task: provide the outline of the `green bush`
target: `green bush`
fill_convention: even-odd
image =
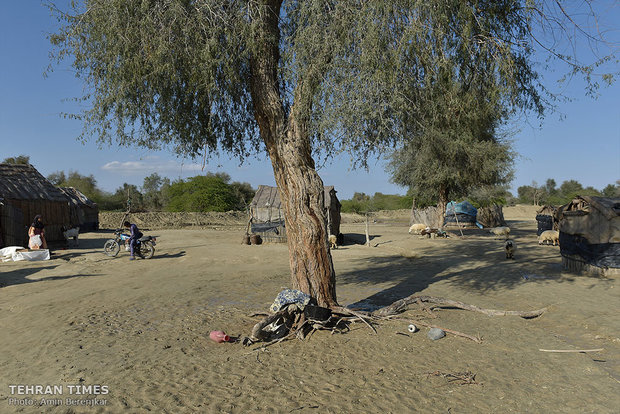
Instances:
[[[171,184],[169,191],[170,201],[166,209],[169,211],[185,211],[206,212],[211,211],[224,212],[234,209],[238,204],[238,200],[235,196],[234,190],[221,178],[214,175],[208,176],[199,176],[193,177],[185,181],[180,180]]]
[[[371,197],[363,193],[355,193],[351,200],[342,200],[341,202],[342,206],[341,211],[345,213],[356,213],[360,214],[371,211],[405,209],[410,208],[411,204],[411,198],[407,196],[382,194],[378,192]]]

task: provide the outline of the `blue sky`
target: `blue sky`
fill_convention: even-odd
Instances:
[[[93,174],[102,190],[113,191],[125,182],[141,186],[144,177],[154,172],[173,178],[194,176],[202,173],[202,160],[180,159],[169,153],[133,148],[105,147],[100,149],[94,139],[84,144],[75,140],[82,128],[78,121],[61,118],[60,113],[76,111],[76,104],[66,100],[81,95],[82,85],[68,67],[57,67],[46,79],[42,76],[50,61],[48,55],[51,48],[45,34],[54,31],[56,21],[38,0],[4,2],[0,16],[0,159],[21,154],[29,155],[32,164],[45,176],[57,170],[75,170],[86,175]],[[620,179],[620,83],[601,90],[597,100],[585,96],[582,83],[574,80],[563,92],[574,99],[570,102],[559,104],[558,112],[549,114],[542,122],[534,117],[515,120],[511,127],[520,131],[513,137],[515,148],[520,155],[516,163],[516,175],[511,186],[515,194],[518,186],[537,182],[542,185],[547,178],[554,178],[558,184],[565,180],[576,179],[584,185],[599,189]],[[370,170],[351,170],[347,156],[338,158],[318,171],[326,184],[335,185],[341,199],[350,198],[354,192],[404,194],[407,189],[390,184],[381,159],[370,162]],[[204,171],[225,171],[236,181],[248,182],[254,186],[275,183],[268,159],[249,159],[241,167],[237,160],[222,157],[208,160]],[[615,38],[620,40],[620,6],[606,11],[608,20],[615,23]],[[553,82],[559,73],[542,72],[551,90],[559,90]]]

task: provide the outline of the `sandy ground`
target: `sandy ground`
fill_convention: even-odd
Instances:
[[[620,294],[615,281],[562,273],[558,246],[538,247],[531,213],[527,210],[505,212],[518,247],[515,261],[505,260],[502,242],[485,232],[467,231],[465,237],[431,240],[408,235],[406,219],[400,224],[394,217],[371,224],[372,247],[363,247],[364,224],[353,223],[342,226],[349,242],[333,252],[339,303],[365,309],[378,307],[414,293],[444,297],[488,308],[522,310],[550,308],[541,318],[493,317],[456,309],[435,310],[432,315],[414,308],[403,315],[405,319],[379,323],[377,336],[363,324],[353,324],[348,334],[315,333],[308,341],[287,341],[259,351],[234,343],[216,344],[208,339],[208,331],[221,328],[232,336],[247,335],[258,318],[247,316],[256,311],[266,311],[280,289],[289,285],[287,246],[279,244],[243,246],[239,229],[156,230],[149,233],[159,236],[155,258],[130,262],[125,251],[115,258],[103,256],[101,249],[110,232],[84,234],[79,248],[57,251],[47,263],[0,263],[0,412],[152,412],[401,413],[405,412],[456,413],[526,412],[537,413],[612,413],[620,408]],[[428,340],[426,327],[414,335],[407,332],[408,321],[413,319],[483,337],[481,344],[450,335],[438,341]],[[63,385],[63,396],[12,395],[10,385]],[[68,385],[106,385],[108,395],[69,396]],[[30,399],[39,405],[41,398],[60,398],[60,405],[27,407],[10,405],[10,398]],[[106,400],[106,407],[67,406],[65,398]],[[475,375],[475,384],[462,385],[448,375],[469,371]],[[605,349],[595,353],[545,353],[538,349]]]

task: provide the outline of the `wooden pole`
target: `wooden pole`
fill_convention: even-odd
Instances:
[[[370,247],[369,228],[369,222],[368,213],[366,213],[365,229],[366,241],[366,246],[369,247]]]
[[[463,238],[463,233],[458,220],[458,215],[457,217],[456,211],[455,204],[453,204],[453,211],[456,221],[458,227],[461,235]]]

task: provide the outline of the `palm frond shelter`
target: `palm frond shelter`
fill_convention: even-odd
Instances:
[[[263,185],[259,185],[254,197],[250,204],[251,233],[260,234],[264,241],[271,242],[286,242],[286,233],[283,207],[279,195],[277,187]],[[341,239],[340,232],[341,214],[341,204],[336,195],[336,191],[333,186],[324,186],[324,205],[327,215],[327,224],[329,233],[335,235]]]
[[[77,189],[73,187],[61,187],[60,190],[66,195],[69,200],[71,211],[70,213],[72,222],[78,222],[80,229],[80,233],[91,231],[97,231],[99,228],[99,210],[98,205]]]
[[[558,221],[560,249],[564,269],[570,271],[578,273],[584,273],[601,276],[620,276],[620,198],[610,198],[590,196],[578,196],[569,203],[559,208],[556,215]]]
[[[74,226],[80,224],[71,218],[69,200],[65,194],[51,183],[31,165],[0,164],[0,196],[2,203],[0,207],[0,233],[3,245],[8,246],[14,245],[23,246],[27,245],[27,230],[36,214],[40,214],[44,217],[46,237],[47,241],[59,241],[64,240],[61,230],[61,226]]]

